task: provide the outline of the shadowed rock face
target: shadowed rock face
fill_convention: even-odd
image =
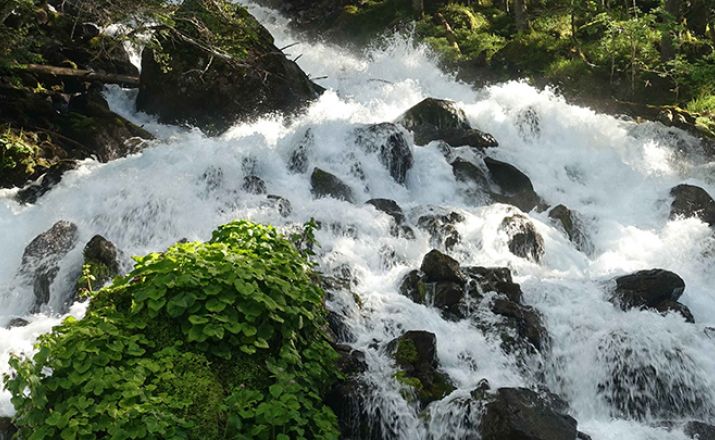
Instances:
[[[530,390],[522,388],[500,388],[497,392],[494,400],[486,404],[485,411],[480,424],[480,430],[483,440],[573,440],[577,438],[577,421],[564,413],[565,403],[552,394],[546,398]]]
[[[543,201],[534,190],[532,183],[528,176],[513,165],[487,157],[485,157],[484,162],[489,171],[490,176],[492,180],[499,188],[500,192],[492,195],[497,201],[514,205],[523,211],[528,212],[543,205]]]
[[[678,302],[685,289],[685,284],[682,278],[673,272],[661,269],[650,269],[636,272],[616,279],[616,288],[609,300],[624,310],[635,308],[645,308],[654,310],[664,314],[671,312],[676,312],[680,314],[689,322],[694,323],[694,318],[688,307]]]
[[[162,122],[192,124],[212,133],[224,131],[238,120],[273,112],[293,113],[303,108],[322,93],[322,89],[311,81],[295,62],[288,59],[273,43],[273,37],[243,7],[236,5],[230,10],[220,9],[218,5],[208,0],[185,0],[177,12],[177,31],[168,36],[160,36],[161,51],[145,50],[143,55],[137,109],[160,116]],[[210,34],[220,34],[220,40]],[[169,63],[170,70],[165,68],[164,63]]]
[[[340,200],[354,202],[354,196],[351,188],[336,176],[319,168],[315,168],[311,176],[311,186],[313,195],[317,198],[331,197]]]
[[[697,186],[682,184],[671,189],[670,194],[674,199],[671,205],[670,218],[681,217],[697,217],[712,227],[715,227],[715,202],[711,196],[703,189]]]
[[[453,101],[431,98],[427,98],[408,110],[396,121],[414,133],[415,142],[419,145],[425,145],[434,140],[441,140],[454,147],[465,145],[480,149],[495,147],[499,144],[491,135],[471,127],[463,110],[459,109]]]

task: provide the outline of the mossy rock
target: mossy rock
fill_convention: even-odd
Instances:
[[[162,122],[192,124],[210,133],[222,132],[240,119],[246,119],[273,112],[293,113],[302,109],[322,92],[293,61],[289,60],[273,43],[273,37],[243,7],[224,0],[185,0],[175,13],[176,28],[170,32],[158,35],[159,46],[144,51],[139,94],[137,100],[137,109],[158,115]]]

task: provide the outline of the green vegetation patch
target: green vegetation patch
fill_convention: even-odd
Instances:
[[[133,271],[102,290],[90,293],[92,299],[84,320],[68,319],[39,339],[34,357],[12,356],[13,374],[5,377],[5,386],[12,394],[20,436],[27,439],[143,438],[150,439],[184,438],[191,439],[338,439],[336,416],[322,402],[321,395],[339,377],[335,365],[337,355],[323,333],[325,322],[322,290],[312,281],[311,265],[304,254],[273,228],[242,221],[219,227],[207,243],[179,243],[164,252],[138,257]]]

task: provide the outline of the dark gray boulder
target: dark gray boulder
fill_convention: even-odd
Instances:
[[[465,280],[460,268],[459,262],[445,254],[435,249],[424,255],[420,270],[425,274],[427,282],[450,282],[463,283]]]
[[[513,165],[487,157],[485,157],[484,162],[489,171],[490,178],[499,187],[499,192],[492,194],[496,201],[514,205],[526,213],[537,207],[542,207],[544,203],[534,190],[532,183],[528,176]]]
[[[694,318],[688,307],[676,301],[683,295],[685,284],[681,277],[674,273],[663,269],[652,269],[637,272],[616,278],[616,287],[609,300],[624,310],[635,308],[645,308],[654,310],[662,314],[676,312],[682,315],[687,322],[694,323]]]
[[[526,217],[520,214],[516,214],[505,218],[502,222],[501,227],[506,233],[508,237],[508,248],[514,255],[539,263],[544,253],[544,240],[538,232],[532,222]]]
[[[381,123],[367,126],[355,130],[356,144],[368,153],[376,153],[380,161],[385,167],[396,182],[400,184],[405,184],[407,173],[412,166],[414,161],[409,145],[402,132],[396,125],[389,123]]]
[[[488,175],[483,169],[471,162],[458,157],[451,163],[453,174],[458,181],[466,183],[473,187],[489,191],[490,187],[490,183]]]
[[[616,278],[616,284],[615,297],[622,306],[628,308],[643,306],[646,307],[654,307],[665,301],[677,301],[682,295],[685,289],[685,284],[682,278],[673,272],[661,269],[653,269],[649,270],[644,270]]]
[[[23,253],[20,271],[20,275],[32,283],[35,300],[32,309],[33,313],[39,311],[41,307],[49,301],[50,295],[50,287],[59,272],[59,263],[64,256],[75,247],[78,239],[78,229],[76,225],[67,221],[58,221],[48,230],[39,235],[28,244]]]
[[[560,204],[550,209],[548,215],[566,234],[569,239],[575,246],[579,250],[586,253],[592,252],[593,247],[583,230],[583,226],[577,214],[573,211],[564,205]]]
[[[508,268],[502,267],[490,267],[470,266],[461,268],[462,272],[469,278],[470,282],[474,284],[478,291],[477,293],[480,297],[483,293],[490,292],[497,292],[506,296],[510,300],[520,305],[523,293],[519,284],[513,282],[511,272]]]
[[[548,334],[543,324],[540,314],[532,307],[520,304],[507,299],[497,298],[492,304],[491,308],[494,313],[505,318],[508,326],[515,330],[518,337],[518,341],[512,341],[506,338],[504,347],[512,351],[517,346],[519,341],[525,341],[532,345],[537,351],[543,351],[548,345]]]
[[[426,405],[435,400],[440,400],[455,389],[446,375],[438,371],[438,362],[436,354],[436,336],[432,333],[424,331],[408,331],[388,344],[387,348],[395,360],[399,370],[396,376],[397,380],[413,387],[418,399],[422,405]]]
[[[578,433],[576,420],[555,407],[564,406],[552,403],[553,398],[546,398],[529,389],[521,388],[500,388],[492,401],[486,404],[479,428],[483,440],[576,440]]]
[[[670,194],[673,198],[670,214],[670,218],[683,217],[697,217],[712,227],[715,227],[715,202],[711,196],[703,189],[694,185],[681,184],[671,189]]]
[[[319,168],[314,168],[314,169],[311,175],[311,190],[313,195],[317,198],[331,197],[336,199],[350,202],[354,202],[354,196],[351,188],[336,176]]]
[[[435,140],[442,140],[453,147],[466,145],[481,149],[499,145],[492,136],[479,130],[472,128],[467,119],[463,110],[459,109],[453,101],[431,98],[427,98],[408,110],[396,121],[414,133],[415,142],[421,146]]]
[[[257,195],[264,194],[267,192],[265,181],[261,178],[257,176],[253,175],[249,175],[244,177],[242,185],[243,190],[248,193]]]
[[[89,281],[83,281],[82,278],[78,279],[77,288],[78,293],[86,289],[96,290],[104,286],[120,273],[120,253],[114,244],[100,235],[95,235],[86,245],[83,251],[84,260],[83,267],[95,280]],[[71,298],[73,301],[76,297]],[[89,285],[85,284],[89,282]]]

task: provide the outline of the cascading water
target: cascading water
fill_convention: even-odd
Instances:
[[[21,206],[12,200],[13,190],[0,192],[0,326],[19,315],[31,322],[26,327],[0,328],[0,373],[6,372],[9,352],[28,352],[34,339],[62,319],[56,315],[76,279],[81,261],[81,246],[77,245],[62,258],[45,313],[30,315],[33,287],[18,273],[24,248],[32,239],[61,219],[77,224],[80,244],[99,233],[116,244],[129,264],[128,256],[161,250],[179,239],[206,239],[213,227],[239,217],[288,227],[315,217],[324,227],[318,232],[320,269],[328,274],[348,266],[354,278],[360,307],[348,291],[334,295],[328,306],[342,313],[354,338],[350,345],[367,353],[367,381],[377,388],[369,403],[402,439],[465,439],[464,416],[464,398],[485,377],[492,386],[548,387],[568,401],[581,430],[598,439],[686,439],[681,430],[658,427],[658,400],[669,399],[684,419],[713,417],[715,398],[715,342],[707,326],[715,324],[715,241],[711,228],[696,219],[668,220],[669,189],[686,181],[715,194],[713,166],[698,149],[696,139],[654,123],[640,125],[567,104],[553,93],[513,81],[476,91],[440,71],[427,50],[398,35],[379,48],[358,57],[326,44],[301,44],[288,49],[306,71],[328,90],[304,115],[289,121],[269,115],[251,124],[239,124],[220,137],[207,137],[196,130],[161,125],[133,110],[133,93],[113,87],[106,92],[112,109],[151,130],[158,138],[142,153],[106,164],[86,161],[34,205]],[[488,151],[489,156],[514,164],[531,178],[537,193],[551,206],[562,203],[580,213],[589,244],[581,252],[550,222],[546,212],[528,214],[544,239],[545,253],[539,265],[510,253],[500,224],[518,209],[502,204],[482,205],[457,182],[436,141],[425,147],[409,145],[415,160],[403,185],[396,182],[374,153],[361,149],[355,131],[367,124],[388,122],[425,97],[453,99],[466,113],[472,125],[493,134],[501,146]],[[454,225],[462,240],[449,252],[464,265],[508,266],[524,290],[524,301],[542,313],[551,341],[549,350],[522,358],[504,352],[497,341],[477,328],[471,320],[447,321],[433,308],[417,304],[396,292],[401,279],[433,247],[429,234],[415,227],[415,240],[391,236],[391,218],[362,203],[373,198],[393,198],[405,211],[409,224],[431,209],[460,213],[465,220]],[[403,398],[392,362],[381,347],[407,330],[428,330],[436,335],[439,364],[459,390],[431,406],[427,418]],[[618,275],[656,266],[677,272],[687,284],[681,301],[691,309],[698,324],[690,324],[674,313],[664,316],[648,311],[622,311],[608,302],[609,280]],[[319,167],[341,177],[352,189],[357,203],[312,198],[309,173],[289,171],[291,156],[302,143],[309,168]],[[271,10],[248,4],[252,13],[268,27],[281,47],[299,38],[286,32],[286,20]],[[261,176],[269,193],[289,199],[293,211],[287,215],[264,196],[241,188],[247,175]],[[0,397],[0,415],[13,413],[7,392]],[[633,383],[612,384],[614,374],[632,378]],[[82,315],[82,304],[75,304],[68,313]],[[467,147],[457,153],[469,158]],[[639,407],[637,417],[628,405]]]

